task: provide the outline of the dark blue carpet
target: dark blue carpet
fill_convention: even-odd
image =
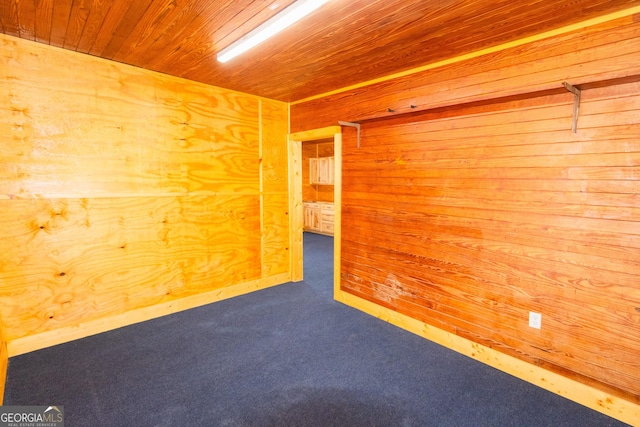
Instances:
[[[432,343],[332,300],[332,237],[305,233],[305,282],[287,284],[16,357],[10,359],[5,399],[5,405],[61,405],[65,407],[66,426],[311,426],[571,426],[582,427],[622,426],[619,422]]]

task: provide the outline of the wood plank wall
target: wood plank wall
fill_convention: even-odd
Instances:
[[[356,148],[355,131],[344,127],[342,207],[342,232],[341,290],[426,323],[640,404],[640,174],[640,20],[637,15],[414,75],[291,105],[292,130],[297,131],[335,124],[339,120],[362,121],[361,149]],[[560,89],[564,80],[584,88],[577,133],[571,133],[573,95]],[[543,314],[541,330],[528,326],[529,311]]]
[[[391,117],[400,114],[503,97],[523,95],[546,90],[554,90],[562,86],[563,80],[578,86],[606,79],[621,78],[638,75],[638,58],[640,46],[637,42],[639,17],[634,15],[558,36],[549,38],[414,74],[306,101],[291,104],[291,131],[296,132],[337,125],[339,121],[362,121],[368,119]]]
[[[326,141],[321,140],[317,141],[305,141],[302,145],[302,157],[303,201],[311,201],[334,202],[334,185],[314,185],[310,184],[310,168],[309,159],[315,157],[330,157],[334,156],[334,143],[332,139]]]
[[[290,280],[287,153],[288,105],[5,36],[0,39],[0,136],[2,147],[0,154],[0,306],[10,355],[242,293]]]

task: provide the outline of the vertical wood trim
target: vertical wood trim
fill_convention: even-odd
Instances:
[[[609,416],[631,425],[636,425],[640,417],[640,406],[631,402],[521,360],[412,318],[345,292],[339,291],[335,295],[336,300],[450,349],[554,393]]]
[[[259,201],[260,223],[260,271],[261,277],[265,276],[266,269],[265,262],[265,221],[264,217],[265,213],[264,208],[264,172],[263,153],[264,135],[263,112],[263,100],[258,100],[258,139],[259,143],[258,150],[258,157],[259,165],[258,169],[259,177]]]
[[[290,267],[291,277],[291,281],[295,282],[303,280],[303,215],[302,192],[302,141],[289,138],[289,192],[290,196],[289,200],[290,240],[290,250],[291,262]]]
[[[341,249],[341,218],[342,196],[342,134],[337,132],[334,136],[334,299],[340,290],[340,271]]]

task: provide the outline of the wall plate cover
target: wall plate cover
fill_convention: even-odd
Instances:
[[[533,312],[529,312],[529,326],[533,328],[540,329],[541,329],[541,314],[539,313]]]

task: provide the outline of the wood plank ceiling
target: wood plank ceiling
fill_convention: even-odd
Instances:
[[[531,35],[640,4],[640,0],[378,0],[332,0],[309,17],[251,51],[225,64],[217,63],[217,52],[292,2],[285,0],[0,0],[0,30],[6,34],[223,87],[284,101],[293,101]]]

